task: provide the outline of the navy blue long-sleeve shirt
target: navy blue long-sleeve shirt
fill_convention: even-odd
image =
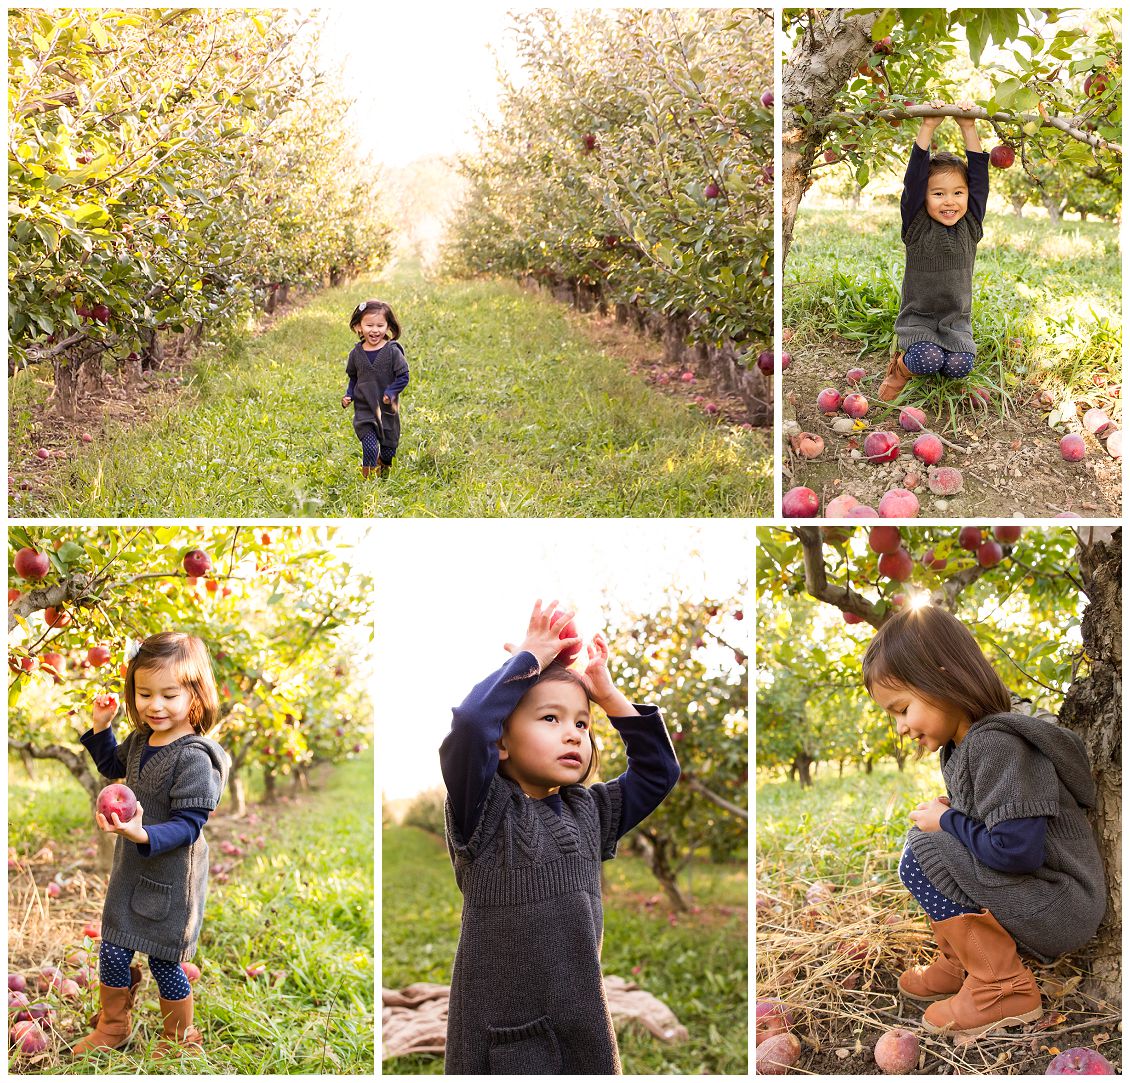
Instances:
[[[440,747],[441,767],[456,824],[465,840],[474,833],[491,780],[499,767],[497,743],[505,722],[540,674],[539,662],[530,652],[522,651],[473,688],[461,705],[453,710],[452,728]],[[657,707],[637,704],[638,716],[609,719],[624,741],[629,766],[619,779],[622,800],[619,838],[623,836],[655,810],[677,782],[680,772],[675,752]],[[560,815],[562,807],[561,795],[554,793],[543,800]]]
[[[914,143],[904,178],[904,186],[901,199],[902,233],[904,238],[911,223],[926,201],[931,154]],[[989,154],[982,152],[966,151],[968,175],[969,179],[967,213],[979,223],[983,222],[989,191]]]
[[[1003,820],[990,829],[983,823],[953,809],[948,809],[940,818],[941,828],[962,842],[974,857],[983,864],[999,871],[1016,874],[1032,873],[1045,863],[1046,817],[1034,817]]]
[[[152,857],[194,843],[199,836],[210,815],[210,810],[199,808],[177,810],[169,821],[144,826],[150,842],[137,845],[139,854],[144,857]],[[79,739],[91,756],[100,774],[109,779],[125,778],[125,765],[118,754],[118,744],[112,728],[96,733],[91,728]],[[162,746],[147,746],[142,751],[139,772],[143,770],[147,762]]]

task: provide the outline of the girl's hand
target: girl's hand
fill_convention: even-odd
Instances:
[[[580,637],[561,638],[561,632],[576,614],[570,610],[559,614],[556,619],[552,619],[557,602],[556,598],[543,608],[540,598],[533,607],[525,639],[516,647],[510,643],[503,644],[505,649],[513,655],[527,650],[536,657],[541,669],[552,663],[561,652],[573,648],[579,648],[582,642]]]
[[[385,405],[391,405],[391,400],[388,394],[384,395],[382,400]]]
[[[587,687],[589,696],[609,717],[618,718],[639,716],[635,706],[614,686],[608,666],[608,647],[602,633],[597,633],[587,648],[588,661],[582,677]]]
[[[950,805],[948,799],[939,797],[919,805],[908,815],[912,822],[920,829],[927,832],[935,832],[941,829],[940,824],[941,817]]]
[[[923,117],[921,131],[928,133],[932,133],[944,118],[937,116],[931,117]],[[948,103],[938,100],[934,100],[929,102],[925,103],[928,107],[937,109],[945,107]]]
[[[149,836],[142,825],[143,809],[139,802],[135,815],[129,822],[123,823],[119,818],[116,813],[112,813],[112,823],[100,812],[96,812],[96,819],[99,829],[105,832],[119,834],[133,842],[141,844],[149,843]]]
[[[347,408],[351,404],[353,400],[348,396],[342,396],[342,409]]]
[[[111,693],[97,695],[93,701],[93,732],[102,732],[107,729],[118,711],[119,707],[118,697]]]
[[[976,130],[976,121],[972,118],[958,117],[954,118],[957,124],[963,131],[967,131],[971,129]],[[971,111],[976,108],[975,103],[970,100],[964,100],[957,103],[957,107],[965,111]]]

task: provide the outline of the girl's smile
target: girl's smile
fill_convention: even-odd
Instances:
[[[924,751],[938,751],[951,741],[960,744],[971,725],[971,719],[959,708],[951,704],[941,704],[927,699],[914,689],[897,681],[881,680],[873,684],[873,698],[880,707],[891,714],[898,734],[916,741]]]
[[[964,216],[968,208],[968,192],[966,184],[960,173],[947,171],[935,174],[929,181],[926,198],[926,208],[929,216],[947,226],[954,224]]]
[[[365,340],[365,345],[371,348],[378,347],[384,343],[388,335],[388,324],[385,316],[377,312],[364,314],[360,322],[360,328]]]
[[[195,732],[191,720],[192,698],[190,690],[178,682],[170,670],[138,669],[134,676],[135,704],[138,714],[153,732],[149,744],[159,746]]]

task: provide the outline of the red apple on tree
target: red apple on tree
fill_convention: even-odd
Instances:
[[[87,653],[87,660],[92,666],[99,667],[108,664],[111,658],[111,653],[108,645],[100,644],[90,648]]]
[[[183,566],[186,573],[189,577],[197,578],[206,574],[211,566],[211,560],[207,553],[200,549],[193,549],[185,554],[183,560]]]
[[[29,547],[24,547],[17,552],[14,559],[14,568],[17,575],[24,579],[31,580],[42,580],[48,573],[50,566],[50,560],[47,555]]]
[[[704,192],[705,198],[710,199],[716,199],[721,195],[719,186],[713,180],[706,185]]]
[[[999,144],[990,151],[989,159],[992,165],[998,168],[1006,169],[1011,167],[1015,160],[1015,151],[1013,147],[1007,144]]]

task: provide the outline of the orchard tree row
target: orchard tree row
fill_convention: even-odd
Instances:
[[[675,910],[688,910],[688,902],[676,880],[699,852],[716,861],[732,860],[745,854],[748,818],[748,724],[744,611],[733,603],[692,598],[672,592],[665,604],[653,612],[619,619],[619,627],[609,644],[614,679],[633,702],[656,704],[664,714],[681,767],[680,781],[661,806],[630,834],[631,845],[638,847]],[[599,728],[601,778],[614,778],[627,769],[622,742],[608,725]],[[604,626],[613,627],[611,615]]]
[[[1121,13],[1116,9],[1086,11],[1086,22],[1067,24],[1055,9],[1001,9],[890,8],[863,10],[798,9],[784,12],[784,24],[793,46],[783,73],[783,146],[781,166],[784,258],[789,252],[797,210],[818,171],[846,162],[860,190],[882,169],[902,173],[922,116],[970,116],[976,118],[992,164],[1005,175],[1005,193],[1016,205],[1037,198],[1055,219],[1067,207],[1113,217],[1120,212],[1121,168]],[[951,63],[964,45],[973,64],[970,82],[988,81],[990,92],[979,98],[966,83],[954,83]],[[935,100],[956,102],[972,96],[976,108],[966,113],[952,104],[937,109],[925,104]],[[939,139],[957,139],[949,125],[938,129]]]
[[[366,695],[368,641],[371,637],[369,580],[353,572],[332,528],[173,527],[88,527],[11,528],[9,532],[8,746],[30,765],[36,757],[61,761],[94,801],[104,782],[77,738],[91,726],[92,699],[103,691],[123,695],[127,646],[159,631],[183,631],[200,636],[209,648],[219,691],[221,723],[212,734],[232,757],[231,796],[236,815],[246,811],[246,773],[262,771],[269,800],[279,779],[289,775],[300,788],[313,765],[363,753],[371,737],[371,714]],[[123,708],[114,723],[121,741],[130,724]]]
[[[53,364],[53,407],[73,417],[79,392],[99,383],[107,366],[116,365],[128,380],[159,364],[164,336],[228,323],[258,307],[270,310],[290,287],[332,284],[382,262],[388,251],[388,228],[375,217],[373,186],[353,156],[341,121],[348,105],[315,67],[318,27],[294,12],[245,9],[14,10],[8,14],[9,96],[9,373],[34,362]]]
[[[760,9],[586,11],[571,25],[548,9],[516,16],[516,31],[525,79],[503,85],[499,119],[481,129],[479,151],[462,162],[470,191],[452,229],[450,264],[459,273],[492,273],[571,287],[581,302],[634,307],[664,315],[694,343],[735,343],[750,361],[770,342],[772,323],[772,209],[773,176],[772,13]]]
[[[1121,865],[1121,528],[1042,529],[1016,526],[878,527],[805,527],[761,529],[757,554],[758,656],[756,704],[757,766],[787,766],[802,786],[812,784],[811,770],[818,761],[865,762],[891,755],[901,768],[909,753],[862,686],[861,661],[874,630],[905,606],[945,605],[966,623],[1024,712],[1047,711],[1082,738],[1095,776],[1098,798],[1092,817],[1114,899],[1093,954],[1101,981],[1115,980],[1105,960],[1118,959]]]

